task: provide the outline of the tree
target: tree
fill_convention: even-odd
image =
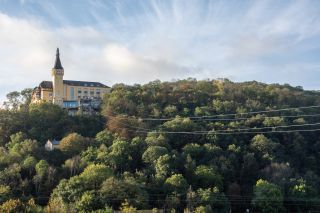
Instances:
[[[130,143],[126,142],[128,141],[120,140],[115,140],[110,148],[111,150],[108,156],[109,161],[112,167],[117,170],[120,171],[122,171],[130,169],[133,160],[132,155],[132,151]]]
[[[80,172],[81,164],[80,166],[81,160],[79,155],[77,155],[75,156],[70,159],[66,160],[64,165],[63,166],[64,168],[69,169],[70,173],[70,176],[73,176],[79,173]]]
[[[186,145],[183,148],[183,154],[187,156],[187,155],[191,155],[189,156],[193,158],[192,159],[198,160],[198,161],[204,157],[205,151],[205,147],[202,146],[198,144],[192,143],[190,143]]]
[[[102,199],[102,202],[107,204],[112,207],[118,209],[123,202],[128,201],[129,205],[139,209],[143,209],[148,207],[148,202],[149,198],[148,194],[145,189],[144,185],[138,182],[134,178],[128,177],[123,179],[119,179],[114,177],[111,177],[106,180],[103,183],[100,191]]]
[[[23,106],[26,108],[27,108],[31,101],[33,89],[31,88],[26,88],[21,91],[22,92],[15,91],[11,92],[6,95],[7,99],[8,100],[4,102],[4,104],[6,107],[8,109],[16,111],[21,107]]]
[[[6,100],[5,104],[9,109],[15,110],[19,110],[17,109],[19,108],[21,103],[20,100],[20,92],[14,91],[12,92],[11,92],[6,95],[7,101]]]
[[[258,134],[252,138],[250,147],[262,157],[262,158],[267,159],[272,159],[274,150],[276,148],[276,144],[272,141],[267,138],[263,135],[262,134]]]
[[[156,161],[155,167],[156,171],[156,177],[160,179],[166,179],[169,174],[170,176],[173,170],[172,166],[173,164],[171,156],[167,154],[160,156]]]
[[[60,107],[54,104],[48,103],[42,103],[38,104],[30,104],[28,114],[28,121],[24,124],[30,127],[26,131],[30,138],[36,139],[38,141],[43,144],[49,139],[54,139],[54,138],[58,139],[63,137],[66,133],[70,132],[75,127],[72,124],[71,119],[68,115],[66,111],[65,111]]]
[[[196,196],[197,194],[199,204],[205,206],[209,206],[214,210],[218,212],[228,212],[229,208],[230,205],[228,200],[224,193],[221,193],[217,187],[210,187],[208,188],[199,188],[196,192]]]
[[[0,203],[2,203],[9,199],[10,199],[11,195],[10,187],[9,186],[1,185],[0,186]]]
[[[37,141],[29,139],[24,140],[19,142],[20,143],[10,144],[12,147],[9,148],[9,153],[10,155],[14,155],[20,160],[29,155],[36,155],[38,150],[38,145]]]
[[[76,209],[81,212],[91,212],[95,210],[102,209],[103,207],[102,203],[100,201],[99,196],[95,195],[97,194],[93,192],[95,191],[87,191],[83,193],[81,197],[76,203]]]
[[[49,169],[49,165],[45,160],[41,160],[35,165],[36,174],[33,179],[34,182],[36,186],[36,191],[37,193],[41,191],[39,190],[42,190],[42,187],[40,186],[44,186],[45,181],[48,177]]]
[[[21,168],[17,163],[13,164],[1,171],[0,172],[0,185],[5,186],[9,186],[11,190],[14,195],[19,195],[20,193],[20,184],[22,180],[20,172],[21,170]]]
[[[167,191],[171,193],[173,192],[178,193],[182,193],[186,192],[187,188],[188,188],[188,184],[187,182],[184,178],[182,174],[173,174],[171,177],[167,178],[164,185]]]
[[[25,207],[23,203],[19,200],[21,199],[11,199],[9,200],[8,200],[0,205],[0,211],[3,212],[14,213],[19,212],[23,212],[25,211]]]
[[[95,139],[98,143],[98,145],[104,144],[109,147],[110,146],[112,145],[114,139],[115,139],[112,133],[111,134],[108,130],[104,130],[96,134],[96,138]]]
[[[203,212],[208,213],[212,213],[213,212],[211,206],[207,205],[208,206],[201,206],[203,205],[199,206],[195,209],[195,213],[205,213]]]
[[[120,210],[122,211],[120,212],[127,213],[136,213],[138,212],[137,209],[131,206],[130,205],[128,201],[126,199],[121,205]]]
[[[150,146],[152,147],[148,147],[146,151],[143,153],[142,158],[145,163],[153,164],[159,157],[163,155],[168,154],[168,152],[167,148],[158,146]]]
[[[41,160],[36,164],[35,168],[37,175],[38,175],[43,178],[47,175],[49,167],[49,165],[45,160]]]
[[[254,193],[252,201],[252,204],[254,208],[263,213],[273,213],[282,212],[283,208],[283,195],[280,189],[277,185],[273,184],[261,179],[259,179],[256,183],[255,187],[254,188]]]
[[[23,105],[28,106],[31,102],[33,89],[31,88],[26,88],[24,89],[20,92],[20,93],[23,104]]]
[[[269,182],[276,184],[281,187],[285,187],[288,186],[290,179],[292,176],[293,171],[289,164],[290,163],[272,163],[266,167],[262,170],[262,174],[265,180],[266,180]]]
[[[177,132],[187,132],[194,131],[196,126],[193,121],[189,118],[183,118],[178,116],[172,120],[165,122],[162,126],[164,130],[164,131]],[[180,149],[189,142],[192,141],[197,141],[198,136],[186,135],[167,135],[168,140],[171,147],[175,149]]]
[[[25,133],[21,132],[17,132],[17,133],[10,135],[10,140],[6,145],[7,148],[10,149],[11,149],[16,145],[27,139],[27,137]]]
[[[148,146],[159,146],[163,147],[170,148],[169,143],[168,145],[167,140],[165,136],[166,135],[160,134],[158,134],[154,132],[149,132],[145,140]]]
[[[106,166],[101,164],[92,164],[88,166],[87,166],[84,170],[80,175],[81,179],[82,177],[86,184],[86,186],[90,189],[94,189],[96,190],[101,187],[100,186],[104,180],[112,176],[112,170]]]
[[[26,157],[22,163],[21,168],[27,171],[28,171],[29,175],[30,177],[31,175],[35,170],[35,167],[37,163],[37,159],[36,161],[35,157],[29,155],[29,156]]]
[[[89,139],[82,136],[76,133],[70,133],[70,134],[63,138],[61,141],[59,146],[62,152],[66,153],[69,156],[73,156],[80,153],[80,152],[85,150],[90,144],[91,142]]]
[[[197,185],[204,188],[217,186],[218,188],[222,187],[222,176],[217,173],[214,169],[204,165],[201,165],[197,167],[195,173],[195,177],[197,181]]]

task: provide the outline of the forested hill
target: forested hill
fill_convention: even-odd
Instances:
[[[156,81],[143,85],[128,86],[121,84],[114,85],[110,93],[104,97],[101,115],[89,116],[79,115],[70,117],[59,107],[47,103],[29,106],[28,101],[8,110],[0,110],[0,202],[0,210],[13,209],[13,211],[86,212],[94,211],[109,212],[113,209],[120,209],[126,212],[134,212],[138,209],[165,209],[180,212],[187,208],[194,212],[243,212],[248,209],[252,212],[293,212],[320,211],[320,136],[320,92],[306,91],[301,88],[288,85],[264,84],[257,82],[234,83],[227,80],[197,81],[192,78],[175,82],[164,82]],[[59,148],[51,152],[43,150],[46,139],[62,139]]]

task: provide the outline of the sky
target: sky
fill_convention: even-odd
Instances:
[[[287,83],[310,90],[320,90],[320,1],[316,0],[277,1],[259,0],[187,0],[67,0],[0,0],[0,101],[4,100],[7,93],[15,90],[20,91],[25,88],[33,88],[43,80],[51,80],[51,70],[54,64],[56,47],[60,48],[61,61],[65,71],[64,79],[71,80],[97,81],[110,86],[116,83],[141,84],[158,79],[165,81],[188,78],[206,79],[227,78],[233,81],[249,81],[253,80],[269,83]]]

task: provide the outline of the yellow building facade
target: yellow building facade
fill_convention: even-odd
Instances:
[[[101,100],[105,94],[110,92],[110,87],[98,82],[81,81],[67,80],[63,80],[64,70],[61,64],[60,57],[59,49],[57,49],[56,58],[55,64],[51,71],[52,81],[42,81],[39,86],[34,88],[32,99],[32,103],[46,102],[50,102],[58,105],[67,109],[69,104],[76,106],[75,102],[79,103],[82,101]]]

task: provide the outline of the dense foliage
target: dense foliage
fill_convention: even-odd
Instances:
[[[102,110],[103,118],[97,115],[87,116],[82,115],[70,116],[63,110],[56,106],[49,104],[28,105],[29,98],[13,98],[21,93],[11,93],[6,104],[7,108],[0,111],[0,209],[9,209],[13,212],[25,211],[34,212],[88,212],[92,211],[109,212],[113,209],[119,209],[125,212],[135,212],[140,209],[174,209],[180,212],[187,208],[194,212],[227,212],[232,211],[243,212],[247,209],[262,212],[290,212],[320,210],[320,168],[318,164],[320,147],[319,131],[295,131],[317,129],[316,125],[307,125],[319,122],[320,93],[315,91],[305,91],[301,88],[287,85],[269,85],[256,82],[234,83],[227,80],[199,81],[188,79],[175,82],[164,82],[156,81],[143,85],[128,86],[121,84],[113,86],[110,94],[105,95]],[[60,148],[50,152],[44,150],[45,141],[52,138],[61,139]],[[284,110],[277,109],[296,108]]]

